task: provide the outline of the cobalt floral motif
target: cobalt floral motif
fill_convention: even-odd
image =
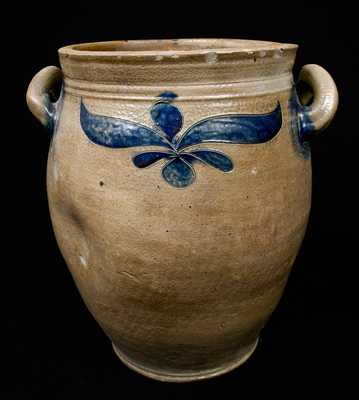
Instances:
[[[81,100],[80,120],[82,129],[93,143],[112,148],[125,148],[141,146],[160,146],[162,150],[140,152],[133,157],[133,164],[139,168],[146,168],[162,160],[166,160],[161,171],[163,177],[172,187],[181,188],[189,186],[195,181],[195,171],[193,165],[197,162],[213,167],[223,172],[230,172],[233,168],[233,164],[230,158],[222,152],[212,149],[194,146],[211,143],[246,144],[254,144],[267,142],[277,134],[282,124],[282,117],[280,103],[270,113],[249,115],[235,114],[219,115],[200,120],[181,133],[183,122],[183,116],[179,109],[172,103],[177,96],[172,92],[165,92],[160,95],[161,99],[152,106],[150,113],[155,128],[151,128],[138,123],[119,118],[110,117],[93,114],[89,111]]]

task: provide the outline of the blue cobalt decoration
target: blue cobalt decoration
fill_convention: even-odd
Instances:
[[[150,114],[156,128],[155,129],[124,119],[97,115],[89,112],[81,99],[80,114],[81,127],[91,141],[99,145],[114,148],[125,148],[141,146],[161,146],[164,150],[141,152],[133,157],[133,164],[139,168],[147,168],[162,160],[167,160],[162,169],[162,177],[171,185],[178,188],[187,187],[195,181],[196,174],[193,165],[197,162],[213,167],[223,172],[229,172],[233,170],[233,164],[230,158],[220,151],[204,148],[190,148],[196,145],[209,143],[254,144],[263,143],[272,139],[278,132],[282,125],[282,119],[281,108],[279,102],[273,111],[265,114],[251,115],[232,114],[215,116],[201,120],[188,128],[183,134],[180,133],[183,123],[183,116],[179,109],[172,103],[178,95],[171,92],[165,92],[160,95],[160,100],[151,107]]]
[[[167,102],[162,101],[154,105],[151,110],[151,115],[152,119],[155,123],[167,136],[170,140],[179,132],[182,127],[183,118],[178,108],[172,105]]]
[[[310,148],[309,141],[315,131],[315,127],[309,116],[310,106],[303,106],[300,101],[297,94],[295,86],[293,86],[290,99],[289,100],[289,109],[291,118],[292,132],[292,136],[294,144],[299,153],[306,159],[310,157]]]

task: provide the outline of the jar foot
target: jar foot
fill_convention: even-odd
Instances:
[[[157,380],[167,382],[187,382],[208,379],[224,374],[236,368],[248,360],[256,348],[258,343],[258,337],[255,341],[245,347],[241,348],[236,357],[229,362],[216,368],[204,370],[185,372],[179,372],[169,371],[162,369],[155,369],[142,365],[131,359],[120,350],[112,343],[113,348],[116,354],[125,365],[131,369],[147,377]]]

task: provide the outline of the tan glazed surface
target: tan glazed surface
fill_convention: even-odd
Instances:
[[[44,124],[53,114],[54,130],[48,161],[47,186],[51,216],[58,244],[86,305],[113,343],[116,353],[128,366],[149,377],[167,381],[185,381],[208,378],[224,373],[243,363],[254,350],[261,330],[279,301],[305,232],[311,201],[311,162],[308,148],[299,146],[295,126],[302,115],[292,108],[293,88],[292,69],[297,45],[250,41],[197,39],[199,40],[112,42],[68,46],[59,50],[63,81],[63,93],[57,104],[47,105],[46,91],[61,77],[57,68],[51,67],[40,72],[30,85],[27,99],[31,110]],[[183,115],[182,133],[197,122],[213,116],[267,114],[273,111],[279,102],[282,115],[280,131],[265,143],[249,144],[215,143],[195,145],[197,149],[215,149],[227,155],[233,162],[233,170],[225,173],[202,163],[194,164],[195,181],[187,187],[177,188],[169,185],[161,175],[162,160],[143,170],[132,163],[132,157],[142,151],[159,150],[159,146],[142,146],[123,148],[110,148],[91,142],[80,125],[80,99],[90,113],[134,122],[155,129],[150,111],[162,92],[173,92],[178,96],[171,102]],[[335,86],[328,73],[317,65],[304,66],[301,78],[311,85],[315,98],[306,112],[313,130],[323,129],[334,116],[338,100]]]

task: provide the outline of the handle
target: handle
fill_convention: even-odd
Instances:
[[[53,91],[57,84],[62,81],[62,72],[58,67],[52,66],[48,66],[39,71],[33,78],[29,84],[26,96],[27,105],[32,113],[48,130],[52,132],[54,128],[57,116],[57,110],[59,101],[55,102],[51,100],[53,96]]]
[[[298,113],[302,140],[308,140],[313,132],[323,131],[331,122],[336,112],[338,105],[338,92],[334,81],[330,75],[325,69],[318,65],[313,64],[309,64],[302,67],[299,76],[299,82],[301,81],[309,85],[313,93],[313,102],[309,105],[305,105],[309,99],[308,93],[301,94],[302,102],[299,108]]]

